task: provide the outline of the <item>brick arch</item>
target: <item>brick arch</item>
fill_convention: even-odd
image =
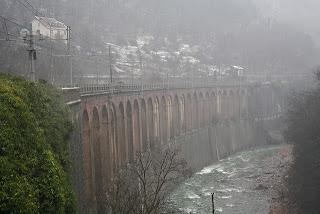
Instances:
[[[154,137],[155,143],[158,142],[160,143],[161,141],[161,121],[160,117],[161,111],[161,103],[160,99],[156,96],[154,100],[154,132]],[[161,145],[157,145],[155,146],[159,146]]]
[[[187,114],[185,115],[187,115],[186,122],[187,126],[187,130],[190,131],[192,130],[192,106],[193,102],[192,101],[192,97],[190,93],[188,93],[187,95],[186,108],[187,106],[186,110]]]
[[[152,97],[149,97],[147,101],[147,123],[148,139],[149,143],[148,143],[151,150],[154,150],[155,136],[155,131],[154,116],[155,112],[154,111],[154,106]]]
[[[170,139],[174,138],[174,126],[173,122],[174,124],[173,115],[174,115],[173,108],[173,104],[172,99],[170,94],[168,97],[167,95],[167,128],[168,128],[167,130],[168,136]]]
[[[147,151],[148,147],[149,147],[148,144],[147,134],[148,136],[147,129],[148,129],[147,122],[147,106],[144,98],[143,100],[142,98],[141,102],[140,106],[141,106],[140,110],[141,114],[141,137],[142,149],[143,151]]]
[[[235,113],[235,91],[234,93],[233,89],[230,89],[228,92],[228,99],[227,97],[228,101],[227,103],[228,107],[228,118],[230,119],[234,119]]]
[[[118,160],[119,166],[120,166],[126,162],[126,151],[125,132],[125,114],[124,105],[121,101],[118,106],[117,121],[117,140],[116,144]]]
[[[237,89],[236,92],[237,95],[240,95],[240,89]]]
[[[126,115],[127,121],[126,119],[127,124],[126,131],[127,129],[126,135],[127,133],[127,152],[128,160],[131,162],[133,162],[134,158],[133,139],[133,135],[134,137],[133,131],[134,133],[133,124],[133,116],[132,107],[130,101],[131,100],[128,100],[126,106]]]
[[[117,150],[118,152],[117,145],[117,119],[116,108],[114,104],[115,103],[110,102],[109,104],[108,102],[109,112],[108,110],[109,116],[109,125],[110,123],[109,130],[109,134],[111,155],[112,171],[114,174],[115,172],[115,171],[118,167],[118,155]]]
[[[110,186],[111,178],[110,172],[112,171],[111,169],[112,167],[111,162],[112,164],[111,157],[111,152],[110,133],[109,135],[110,130],[109,113],[107,105],[103,105],[101,115],[101,159],[102,157],[101,164],[102,174],[103,190],[106,191],[108,186]]]
[[[139,103],[137,99],[134,100],[133,113],[133,147],[134,157],[138,151],[141,151],[140,130],[140,108]]]
[[[235,91],[234,98],[234,117],[236,118],[240,118],[241,110],[241,102],[240,93],[240,89],[236,89]]]
[[[222,106],[223,96],[223,92],[222,90],[218,90],[217,95],[217,119],[221,119],[222,117]]]
[[[99,108],[95,107],[93,108],[92,117],[92,137],[91,135],[93,149],[91,149],[92,153],[91,152],[91,157],[93,157],[93,163],[94,165],[93,170],[93,174],[94,180],[93,178],[94,185],[94,189],[93,191],[95,195],[96,199],[98,203],[101,202],[103,194],[102,188],[102,183],[101,162],[101,144],[100,125],[100,121],[101,121],[98,109]]]
[[[161,136],[161,140],[162,144],[166,144],[167,142],[168,137],[167,132],[167,114],[168,116],[167,109],[167,104],[166,97],[164,95],[161,97],[160,110],[160,124]]]
[[[241,93],[240,91],[241,95],[246,95],[247,94],[246,90],[242,89],[241,88]]]
[[[220,97],[220,119],[224,120],[228,119],[228,114],[229,112],[228,107],[229,109],[228,100],[228,93],[226,89],[223,89],[222,94]]]
[[[205,94],[204,110],[204,120],[206,125],[208,125],[210,123],[210,119],[212,116],[212,110],[210,104],[210,96],[208,90]]]
[[[198,129],[199,127],[199,112],[198,97],[196,92],[194,92],[192,100],[193,105],[192,106],[192,119],[193,129]]]
[[[228,95],[228,92],[225,88],[223,91],[223,94],[221,95],[226,96]]]
[[[218,113],[217,110],[218,112],[217,105],[218,105],[217,101],[218,97],[215,91],[212,91],[210,95],[210,105],[211,113],[210,122],[214,122],[216,121],[218,117]]]
[[[181,105],[180,100],[177,94],[175,94],[174,99],[173,110],[174,108],[173,113],[173,117],[174,131],[174,135],[177,136],[180,134],[181,126]]]
[[[202,92],[200,92],[199,95],[198,109],[199,125],[201,127],[202,127],[205,125],[205,121],[204,110],[205,112],[204,105],[204,97]]]
[[[185,133],[186,131],[186,116],[187,118],[186,111],[186,99],[184,94],[182,94],[180,100],[180,120],[181,124],[180,128],[180,132]]]
[[[94,195],[93,191],[94,189],[93,184],[94,186],[93,179],[93,175],[92,171],[93,171],[92,167],[91,158],[91,144],[90,139],[91,131],[90,126],[89,115],[87,110],[86,109],[83,113],[82,118],[82,129],[83,157],[84,178],[85,184],[85,193],[87,198],[91,200],[93,199]]]

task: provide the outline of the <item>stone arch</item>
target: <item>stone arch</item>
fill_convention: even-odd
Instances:
[[[204,110],[204,97],[202,92],[200,92],[199,95],[198,109],[199,125],[201,127],[203,127],[205,123]]]
[[[169,95],[167,99],[167,120],[168,124],[167,125],[168,129],[167,134],[168,132],[168,137],[171,139],[175,138],[174,137],[174,126],[173,121],[174,123],[173,116],[173,104],[171,96]]]
[[[233,97],[234,103],[234,117],[236,118],[240,118],[241,110],[240,105],[241,107],[240,93],[240,89],[237,89],[234,93],[234,99]]]
[[[135,156],[138,151],[141,151],[140,131],[140,110],[138,100],[134,100],[133,115],[133,151]]]
[[[118,161],[117,145],[116,141],[117,137],[117,118],[115,105],[112,103],[110,103],[109,106],[109,120],[110,128],[109,126],[110,144],[112,168],[112,172],[114,173],[118,166]]]
[[[90,129],[90,125],[89,116],[87,111],[86,109],[83,113],[82,120],[82,129],[83,157],[84,179],[85,183],[85,193],[88,198],[92,200],[93,198],[93,182],[91,156],[91,151],[90,134],[91,130]]]
[[[199,127],[199,111],[198,98],[197,93],[194,93],[193,96],[193,100],[192,115],[192,119],[193,129],[198,129]]]
[[[110,177],[111,167],[111,149],[109,133],[110,128],[110,124],[109,119],[108,110],[106,105],[104,105],[102,109],[101,129],[101,154],[102,158],[101,163],[102,174],[103,182],[103,188],[105,191],[110,184],[111,175]]]
[[[134,133],[133,126],[133,116],[131,104],[129,100],[127,102],[126,108],[127,126],[127,133],[126,131],[127,137],[127,142],[128,160],[131,162],[133,162],[134,158],[133,141],[133,131]]]
[[[248,91],[246,89],[242,89],[241,88],[240,93],[239,99],[240,99],[239,104],[240,106],[239,108],[240,114],[239,116],[241,119],[242,115],[248,115]]]
[[[242,96],[246,95],[246,90],[242,89],[241,90],[241,95],[244,95]]]
[[[186,106],[187,106],[186,110],[187,114],[186,112],[187,118],[186,116],[187,126],[187,130],[190,131],[192,130],[192,104],[193,104],[191,95],[189,94],[187,95],[187,99]]]
[[[228,118],[228,114],[229,110],[228,109],[228,96],[227,98],[228,94],[226,89],[222,90],[222,95],[218,97],[220,97],[220,118],[224,120],[226,120]]]
[[[148,147],[147,138],[147,110],[146,103],[144,99],[142,99],[141,102],[141,133],[142,149],[143,151],[147,151]]]
[[[161,136],[161,140],[162,144],[166,144],[167,142],[168,137],[167,134],[167,114],[168,116],[167,109],[167,104],[165,96],[162,96],[161,101],[160,114]]]
[[[101,162],[101,146],[100,125],[100,119],[98,110],[95,106],[93,110],[92,123],[92,143],[93,147],[91,150],[91,155],[93,158],[93,166],[94,164],[93,171],[93,175],[94,179],[93,180],[95,185],[94,186],[94,191],[98,204],[102,202],[103,192],[102,188],[100,188],[104,185],[102,183]]]
[[[235,104],[234,91],[231,89],[230,88],[228,95],[229,93],[228,100],[228,108],[229,112],[228,117],[234,119],[235,113]]]
[[[180,102],[180,113],[181,117],[180,115],[181,131],[182,133],[186,132],[186,116],[187,118],[186,111],[186,101],[184,93],[181,97]]]
[[[181,107],[180,107],[181,105],[180,101],[177,94],[176,96],[175,94],[174,99],[174,104],[173,108],[174,106],[173,119],[174,131],[174,135],[177,136],[180,134],[181,126],[181,112],[180,114]]]
[[[214,92],[211,92],[210,102],[211,108],[210,106],[211,112],[210,122],[215,122],[217,120],[218,116],[218,111],[217,107],[218,103],[217,102],[217,97],[219,97],[215,95],[217,94],[213,91]]]
[[[118,123],[117,132],[117,153],[119,166],[120,166],[126,162],[126,151],[125,132],[125,119],[124,114],[125,116],[124,107],[124,106],[122,102],[120,102],[118,110],[119,114],[118,113],[117,125]]]
[[[161,142],[161,123],[160,114],[161,112],[160,101],[158,97],[156,97],[154,101],[154,140],[160,142]]]
[[[212,109],[210,105],[210,97],[209,92],[206,92],[205,96],[204,109],[204,121],[207,126],[210,122],[210,118],[212,117]]]
[[[217,118],[220,119],[222,118],[222,103],[223,91],[221,90],[219,90],[217,96]]]
[[[227,96],[228,94],[227,90],[223,90],[223,96]]]
[[[153,102],[152,98],[150,97],[147,102],[147,118],[148,136],[150,149],[152,150],[154,149],[155,133],[154,115],[154,111]]]

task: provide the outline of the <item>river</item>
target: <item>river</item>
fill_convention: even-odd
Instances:
[[[288,146],[282,145],[280,146],[270,146],[261,148],[257,148],[253,150],[241,152],[220,161],[199,171],[183,183],[171,194],[170,199],[174,207],[186,213],[207,214],[212,212],[211,193],[215,192],[215,213],[238,214],[268,214],[270,206],[270,191],[268,190],[272,185],[268,186],[263,180],[261,183],[261,178],[266,175],[273,176],[277,171],[275,166],[281,159],[278,154]]]

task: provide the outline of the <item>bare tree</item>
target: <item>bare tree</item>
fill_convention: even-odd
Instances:
[[[114,185],[108,194],[107,201],[107,205],[112,211],[112,213],[119,214],[127,213],[128,214],[146,214],[169,213],[167,196],[174,187],[177,184],[191,174],[185,161],[180,158],[177,150],[167,149],[163,151],[155,153],[149,151],[137,154],[136,159],[134,162],[119,170],[114,179]]]

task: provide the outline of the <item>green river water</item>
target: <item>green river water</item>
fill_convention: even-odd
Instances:
[[[213,165],[206,167],[181,184],[171,195],[169,200],[173,203],[174,207],[186,213],[207,214],[212,213],[211,194],[213,191],[215,194],[215,199],[216,213],[235,214],[267,214],[269,211],[269,201],[268,192],[257,188],[257,179],[269,170],[269,165],[266,161],[272,161],[276,154],[285,146],[268,146],[270,147],[257,148],[253,150],[238,153],[226,159],[221,160]]]

